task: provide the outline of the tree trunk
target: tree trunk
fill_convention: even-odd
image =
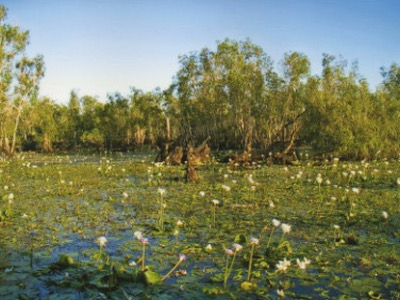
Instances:
[[[20,104],[17,109],[17,116],[15,122],[13,133],[12,142],[10,150],[8,154],[9,155],[13,155],[15,151],[16,141],[17,132],[19,125],[20,118],[22,113],[22,104]]]

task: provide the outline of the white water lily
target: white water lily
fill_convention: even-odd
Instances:
[[[182,221],[180,220],[178,220],[176,224],[178,227],[182,227],[184,225]]]
[[[166,193],[166,189],[162,188],[158,188],[157,192],[162,196]]]
[[[333,227],[335,230],[339,230],[340,228],[340,226],[338,225],[333,225]]]
[[[229,192],[231,189],[232,188],[226,185],[223,185],[221,186],[224,191]]]
[[[276,226],[274,227],[279,227],[280,224],[281,226],[281,222],[276,219],[272,219],[272,225]]]
[[[281,224],[281,228],[283,232],[284,234],[285,232],[285,234],[290,232],[291,230],[291,225],[290,225],[283,223]]]
[[[138,240],[142,238],[143,236],[141,231],[136,231],[135,230],[134,235]]]
[[[284,297],[285,295],[284,291],[281,289],[277,289],[277,293],[279,297]]]
[[[102,236],[100,237],[98,237],[96,241],[99,245],[100,247],[104,247],[106,245],[107,241],[106,237]]]
[[[388,219],[388,215],[389,216],[387,212],[386,211],[382,211],[382,216],[385,220]]]
[[[242,246],[239,244],[236,243],[232,244],[232,245],[236,252],[238,252],[242,250],[243,246]]]
[[[123,192],[122,195],[124,198],[128,198],[129,196],[127,192]]]
[[[259,239],[253,237],[249,239],[251,240],[249,241],[250,245],[259,245]]]
[[[360,193],[360,189],[358,188],[352,188],[351,191],[356,194],[359,194]]]
[[[133,261],[130,261],[128,265],[131,267],[134,267],[138,264],[136,262],[132,260]]]
[[[311,262],[311,260],[308,260],[305,256],[303,259],[303,261],[302,261],[297,258],[296,260],[297,264],[301,270],[302,268],[304,271]]]
[[[209,252],[213,250],[213,248],[211,244],[208,244],[205,248],[205,250]]]
[[[204,191],[200,191],[199,194],[202,198],[203,197],[205,196],[205,192]]]
[[[278,262],[278,264],[276,264],[276,266],[278,270],[278,271],[285,272],[287,269],[291,264],[290,260],[289,262],[285,257],[284,260]]]
[[[220,201],[219,203],[219,200],[213,199],[212,202],[214,205],[219,205]]]

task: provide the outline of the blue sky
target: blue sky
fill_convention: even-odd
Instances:
[[[163,89],[168,87],[179,68],[178,56],[194,51],[199,51],[205,47],[215,49],[216,41],[225,39],[244,40],[248,38],[255,44],[261,46],[274,61],[277,69],[285,52],[300,51],[310,58],[313,75],[321,73],[322,53],[341,55],[350,62],[358,60],[360,73],[369,81],[372,90],[381,82],[380,67],[400,62],[400,1],[394,0],[243,0],[54,0],[2,0],[3,4],[8,8],[7,22],[30,31],[29,55],[44,54],[46,66],[46,74],[41,85],[41,94],[62,103],[67,103],[71,89],[76,89],[80,96],[87,94],[97,97],[104,102],[108,93],[120,92],[127,95],[131,86],[147,91],[159,87]]]

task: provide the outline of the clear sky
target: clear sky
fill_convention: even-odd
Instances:
[[[194,51],[200,51],[204,46],[215,50],[216,42],[229,38],[239,41],[248,38],[263,49],[275,61],[277,69],[285,52],[298,51],[307,55],[311,61],[312,73],[319,74],[321,70],[322,53],[341,55],[350,62],[358,60],[360,73],[369,81],[372,91],[381,81],[380,66],[389,66],[394,62],[400,63],[400,0],[162,0],[1,0],[8,9],[7,22],[30,31],[29,55],[43,54],[45,59],[46,73],[41,85],[41,95],[50,97],[60,103],[67,103],[71,89],[76,89],[80,96],[87,94],[104,101],[108,93],[120,92],[127,95],[131,86],[148,92],[159,86],[162,90],[168,87],[179,68],[178,56]]]

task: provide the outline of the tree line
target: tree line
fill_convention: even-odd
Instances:
[[[356,62],[349,66],[346,61],[327,54],[322,54],[322,72],[318,75],[310,74],[310,61],[305,54],[297,52],[286,53],[277,67],[262,48],[249,41],[226,40],[218,42],[215,51],[208,48],[179,57],[180,68],[168,89],[145,92],[133,87],[128,95],[110,94],[105,103],[90,95],[80,96],[72,90],[68,104],[60,104],[51,99],[39,96],[40,79],[45,75],[44,60],[42,56],[27,58],[25,49],[29,42],[29,33],[5,22],[7,11],[5,7],[0,5],[0,151],[10,156],[17,151],[32,150],[45,152],[60,151],[73,151],[136,150],[146,145],[155,146],[161,141],[172,140],[184,144],[197,144],[209,137],[211,146],[214,150],[235,149],[257,149],[287,153],[299,147],[309,147],[314,153],[335,155],[350,158],[363,158],[381,155],[396,157],[400,154],[400,66],[394,62],[389,68],[381,68],[382,82],[375,91],[371,91],[366,79],[359,74]]]

